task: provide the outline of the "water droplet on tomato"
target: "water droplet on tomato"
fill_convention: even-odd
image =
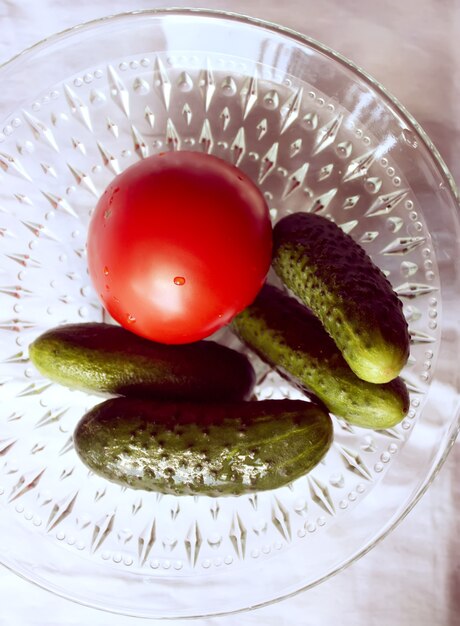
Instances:
[[[105,288],[108,292],[110,290],[110,286],[107,284],[105,284]]]
[[[103,270],[104,275],[107,276],[109,274],[109,270],[107,266],[105,266]]]
[[[136,319],[134,315],[130,314],[128,314],[127,317],[127,322],[128,324],[132,324],[136,322]]]
[[[186,281],[184,277],[180,276],[176,276],[173,281],[175,285],[181,286],[185,284]]]

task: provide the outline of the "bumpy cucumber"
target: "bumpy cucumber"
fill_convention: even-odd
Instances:
[[[262,359],[275,368],[285,377],[303,391],[315,394],[333,414],[359,426],[377,429],[389,428],[401,421],[407,412],[409,403],[408,392],[402,379],[397,378],[386,384],[375,384],[364,381],[357,377],[347,364],[339,350],[318,319],[304,306],[275,287],[266,284],[254,302],[232,321],[237,333]]]
[[[32,362],[43,375],[66,386],[92,392],[165,399],[211,400],[215,399],[236,400],[245,399],[250,396],[255,380],[255,373],[249,361],[244,355],[211,341],[202,341],[191,344],[177,346],[158,344],[137,336],[118,326],[99,323],[88,323],[62,326],[47,331],[36,339],[29,348],[29,355]]]
[[[311,470],[323,457],[331,445],[333,432],[331,419],[324,409],[310,402],[287,400],[241,402],[226,404],[178,403],[159,403],[127,398],[115,398],[98,405],[82,418],[74,433],[75,448],[81,459],[91,470],[109,480],[132,488],[178,495],[205,495],[210,496],[237,495],[256,491],[274,489],[290,482]]]
[[[286,286],[306,304],[320,320],[339,348],[350,367],[363,380],[375,383],[388,382],[397,376],[406,363],[409,355],[409,334],[401,303],[385,276],[360,246],[336,224],[321,216],[307,213],[296,213],[279,220],[274,229],[274,246],[273,267]]]

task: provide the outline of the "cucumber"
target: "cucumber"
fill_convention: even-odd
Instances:
[[[385,383],[398,376],[408,359],[410,343],[409,332],[400,301],[385,276],[360,246],[336,224],[319,215],[307,213],[296,213],[281,219],[274,228],[274,242],[273,267],[286,286],[307,305],[320,320],[339,348],[348,364],[358,377],[369,382]]]
[[[97,405],[80,420],[74,432],[75,449],[83,462],[93,471],[110,481],[132,488],[177,495],[203,495],[212,496],[237,495],[278,488],[309,472],[323,458],[331,444],[333,435],[332,420],[324,409],[310,402],[287,400],[271,400],[215,404],[192,403],[161,403],[129,398],[115,398]]]
[[[239,337],[264,360],[297,387],[308,394],[313,394],[326,406],[329,411],[353,424],[366,428],[385,429],[393,426],[402,420],[409,408],[409,397],[407,389],[401,377],[384,384],[373,384],[358,378],[347,364],[339,350],[318,319],[303,305],[274,286],[265,285],[254,302],[231,322]]]
[[[42,374],[54,381],[69,387],[97,393],[168,399],[210,400],[214,399],[237,400],[249,398],[255,382],[255,373],[249,361],[243,354],[211,341],[204,341],[178,346],[155,343],[140,337],[118,326],[100,323],[87,323],[61,326],[50,330],[40,336],[30,345],[29,354],[31,361]]]

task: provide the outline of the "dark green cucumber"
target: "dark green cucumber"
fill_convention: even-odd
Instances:
[[[275,287],[266,284],[253,303],[233,320],[233,325],[241,339],[246,343],[265,361],[304,392],[313,393],[333,414],[359,426],[377,429],[389,428],[401,421],[407,412],[409,404],[409,396],[404,382],[399,377],[386,384],[369,383],[357,377],[347,364],[339,350],[318,319],[304,306]]]
[[[387,382],[398,376],[409,356],[409,334],[401,303],[385,276],[360,246],[336,224],[319,215],[307,213],[296,213],[279,220],[274,229],[274,244],[273,267],[286,286],[307,305],[320,320],[335,342],[353,371],[364,380],[375,383]]]
[[[255,381],[255,373],[247,358],[236,351],[211,341],[202,341],[185,345],[165,345],[152,342],[133,334],[119,326],[99,323],[88,323],[62,326],[47,331],[36,339],[29,348],[30,359],[38,370],[45,376],[66,386],[92,392],[163,399],[216,400],[240,400],[250,397]]]
[[[275,489],[292,481],[310,471],[323,457],[331,445],[333,434],[331,418],[324,409],[310,402],[287,400],[240,402],[226,404],[178,403],[159,403],[127,398],[116,398],[98,405],[82,418],[74,433],[75,448],[81,459],[91,470],[109,480],[132,488],[178,495],[205,495],[210,496],[237,495],[263,490]]]

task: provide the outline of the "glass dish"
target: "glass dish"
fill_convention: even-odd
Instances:
[[[457,434],[459,406],[457,355],[460,349],[456,311],[459,289],[459,204],[454,182],[429,138],[411,117],[376,81],[332,50],[295,32],[251,18],[203,10],[160,10],[114,16],[68,30],[34,46],[0,68],[0,237],[2,254],[0,268],[0,561],[25,578],[67,598],[101,609],[140,617],[163,618],[211,615],[254,608],[313,586],[339,571],[370,549],[409,512],[437,473]],[[411,331],[411,357],[403,373],[411,394],[411,409],[401,425],[375,433],[335,420],[335,443],[325,459],[312,473],[279,490],[236,498],[176,497],[123,489],[87,472],[72,448],[72,430],[81,415],[101,398],[59,387],[40,377],[28,360],[28,344],[47,328],[67,322],[100,321],[105,317],[88,279],[85,255],[86,228],[96,200],[112,178],[135,161],[161,150],[203,150],[235,163],[260,185],[275,220],[292,211],[307,210],[331,217],[361,244],[388,276],[402,300]],[[258,398],[298,397],[298,393],[254,359],[259,378]],[[216,338],[238,349],[244,349],[227,329]]]

